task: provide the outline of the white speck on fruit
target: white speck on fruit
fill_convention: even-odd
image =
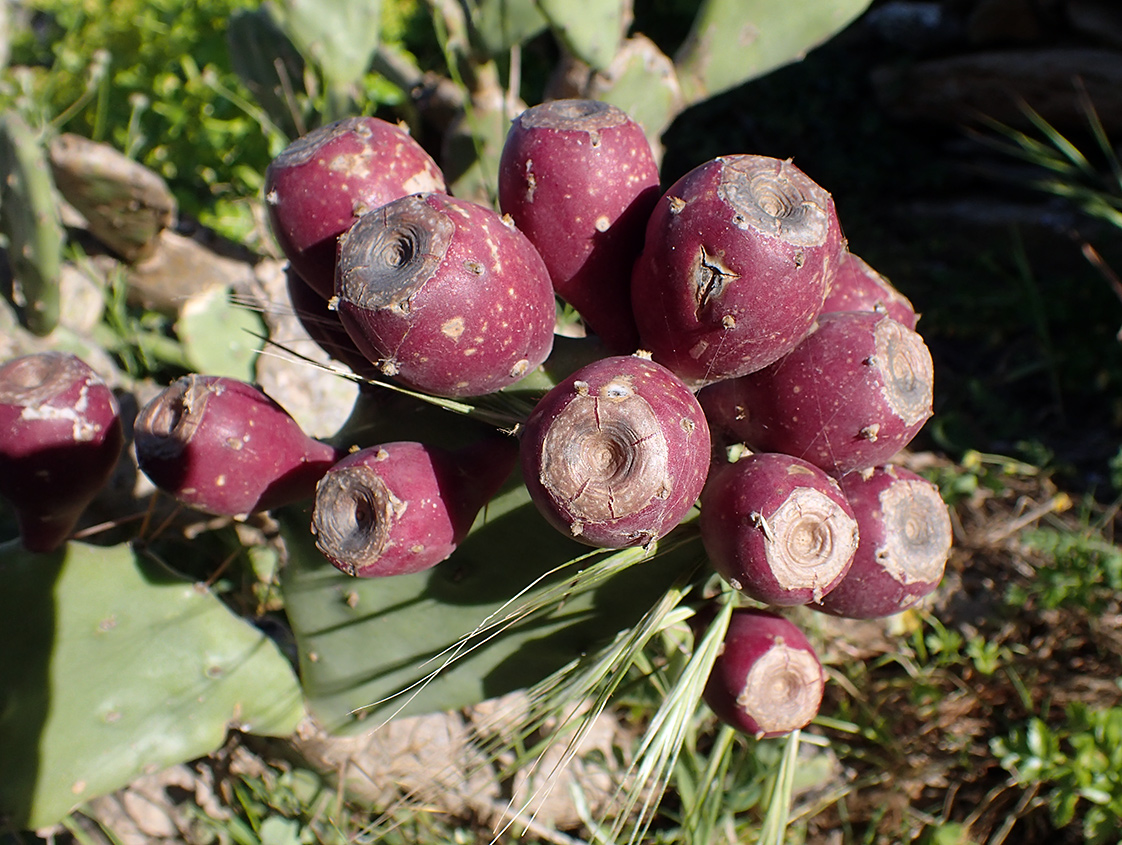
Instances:
[[[465,328],[463,316],[457,316],[447,320],[442,324],[441,329],[442,334],[453,340],[458,340]]]

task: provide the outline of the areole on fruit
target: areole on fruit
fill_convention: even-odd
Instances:
[[[591,143],[595,146],[598,142],[596,132],[627,124],[630,119],[624,111],[603,101],[584,99],[561,99],[546,102],[525,111],[519,118],[523,127],[528,129],[541,128],[564,130],[585,131],[591,135]]]
[[[736,703],[758,726],[760,732],[768,734],[781,734],[803,727],[817,715],[823,694],[824,681],[820,662],[813,653],[802,648],[788,646],[781,637],[752,666],[744,680],[744,686],[736,698]]]
[[[665,499],[670,490],[667,443],[650,404],[632,391],[629,379],[622,377],[611,381],[593,395],[586,382],[575,382],[575,396],[556,417],[546,436],[542,450],[541,481],[551,493],[568,504],[573,518],[570,530],[578,536],[586,522],[601,522],[628,516],[647,506],[653,498]]]
[[[795,489],[764,525],[771,536],[766,538],[765,547],[769,569],[781,588],[792,590],[809,589],[817,592],[827,589],[849,565],[857,545],[856,521],[836,502],[817,490],[807,487]]]
[[[17,358],[2,366],[3,377],[0,381],[0,404],[22,406],[26,408],[34,408],[56,395],[60,388],[67,386],[76,379],[88,377],[88,370],[79,359],[63,354],[50,353],[41,355],[28,355]]]
[[[410,298],[433,276],[447,252],[455,227],[449,217],[429,205],[419,196],[410,196],[389,205],[377,213],[364,215],[341,237],[336,296],[364,309],[390,309],[401,312],[408,312]]]
[[[737,212],[733,222],[741,229],[752,228],[795,245],[804,246],[819,246],[826,242],[829,228],[828,210],[830,202],[828,193],[789,162],[757,156],[732,156],[719,159],[724,165],[716,194]]]
[[[920,336],[894,320],[884,319],[877,323],[874,334],[876,363],[883,374],[885,399],[889,406],[903,421],[906,426],[911,426],[927,419],[931,414],[933,395],[933,364],[930,354]]]
[[[190,376],[173,381],[155,399],[142,408],[135,423],[136,437],[143,452],[161,459],[169,459],[180,455],[190,442],[201,422],[210,394],[224,390],[222,384]]]
[[[924,481],[900,480],[884,489],[878,496],[885,523],[889,526],[883,544],[876,552],[885,572],[901,584],[928,583],[939,580],[942,575],[951,541],[951,528],[946,507],[937,491]]]
[[[520,452],[525,485],[539,511],[554,527],[588,545],[615,548],[650,545],[678,525],[699,497],[708,471],[711,445],[707,422],[691,390],[669,370],[641,356],[613,356],[583,366],[548,392],[537,404],[521,429]]]
[[[364,566],[374,563],[383,555],[390,536],[390,522],[408,506],[395,496],[376,472],[365,465],[355,465],[346,470],[327,473],[317,487],[315,508],[313,512],[312,529],[316,537],[316,545],[324,554],[337,561],[339,568],[353,576]]]

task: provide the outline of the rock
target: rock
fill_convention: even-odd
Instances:
[[[158,235],[153,249],[147,257],[126,269],[131,299],[150,309],[175,315],[188,298],[212,286],[222,286],[241,291],[253,284],[253,269],[250,264],[222,256],[202,245],[196,240],[165,228]]]
[[[920,62],[910,66],[883,66],[873,72],[873,83],[882,106],[893,118],[975,125],[984,116],[1019,128],[1030,125],[1021,107],[1025,102],[1061,132],[1073,129],[1085,130],[1087,125],[1075,81],[1081,80],[1109,135],[1122,132],[1122,51],[1063,47],[1026,50],[985,51]]]
[[[256,267],[255,274],[263,307],[262,312],[270,337],[276,345],[271,345],[257,358],[256,379],[264,391],[284,407],[310,436],[322,438],[335,434],[347,420],[358,396],[358,387],[355,382],[319,368],[347,370],[344,365],[331,359],[327,354],[309,335],[293,311],[287,292],[282,261],[264,260]],[[286,354],[287,349],[297,355]],[[312,360],[301,360],[296,355]]]
[[[155,250],[160,232],[174,223],[176,215],[176,202],[167,185],[158,174],[107,145],[68,132],[53,139],[49,147],[49,158],[56,186],[65,199],[87,220],[90,232],[107,247],[129,262],[135,262],[149,255]]]

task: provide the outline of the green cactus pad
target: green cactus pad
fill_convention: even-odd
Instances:
[[[591,96],[620,107],[642,126],[654,150],[661,151],[661,135],[685,106],[673,64],[654,42],[640,33],[627,39],[606,70],[593,76]]]
[[[594,3],[576,2],[572,0],[539,0],[538,4],[547,18],[556,37],[572,54],[597,71],[607,67],[618,51],[624,34],[626,12],[630,5],[622,0],[598,0]]]
[[[207,754],[221,745],[229,727],[266,735],[287,736],[305,715],[300,690],[291,668],[274,643],[254,627],[232,614],[214,594],[124,546],[98,547],[73,542],[55,554],[28,554],[14,541],[0,545],[0,733],[0,815],[19,829],[52,825],[86,800],[119,788],[139,775]]]
[[[479,45],[487,55],[496,56],[503,54],[516,44],[524,43],[547,27],[549,22],[539,9],[536,0],[477,0],[468,4],[474,36],[480,41]]]
[[[40,336],[49,334],[59,322],[59,286],[64,238],[54,187],[45,152],[38,134],[14,111],[9,111],[0,117],[0,229],[8,240],[10,261],[17,289],[16,304],[21,307],[21,318],[28,329]]]
[[[311,712],[327,730],[339,733],[365,731],[393,716],[441,711],[469,705],[531,685],[634,623],[680,575],[700,559],[699,543],[688,543],[673,552],[647,557],[642,549],[600,553],[524,589],[559,566],[591,551],[552,529],[538,513],[521,484],[493,500],[454,556],[428,572],[377,579],[357,579],[341,574],[320,555],[308,530],[309,514],[294,510],[280,516],[290,559],[281,580],[286,606],[297,642],[302,679]],[[610,560],[635,563],[591,590],[573,589],[549,611],[475,638],[475,648],[450,661],[448,656],[465,635],[487,622],[502,618],[587,568]],[[412,686],[443,666],[442,671],[428,684]]]
[[[267,4],[254,9],[237,9],[231,15],[226,32],[228,51],[233,69],[265,111],[271,121],[289,139],[295,139],[299,135],[306,109],[307,93],[304,87],[305,62],[290,38],[283,31]]]
[[[175,326],[176,333],[183,345],[185,357],[195,372],[236,378],[243,381],[255,381],[257,355],[262,350],[265,327],[259,314],[247,307],[237,304],[231,300],[232,290],[227,287],[212,287],[192,296],[183,306]]]
[[[369,69],[380,40],[381,0],[281,0],[275,7],[279,24],[307,61],[322,70],[329,89],[343,89],[359,81]]]
[[[696,103],[797,60],[847,26],[870,5],[871,0],[816,0],[812,3],[801,3],[788,0],[703,0],[687,38],[674,58],[681,87],[688,103]]]

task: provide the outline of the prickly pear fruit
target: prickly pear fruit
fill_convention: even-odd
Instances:
[[[929,351],[919,335],[889,317],[871,312],[848,311],[820,315],[816,330],[785,357],[761,371],[706,387],[698,395],[713,427],[760,451],[781,452],[799,457],[836,475],[885,463],[910,442],[931,415],[933,366]]]
[[[791,620],[770,611],[745,607],[733,609],[720,655],[716,659],[703,693],[704,700],[717,716],[732,727],[757,738],[777,737],[804,727],[817,715],[824,690],[825,675],[818,656],[803,632]],[[707,627],[707,617],[712,615],[707,607],[699,615],[695,630]]]
[[[308,436],[279,404],[253,385],[226,377],[191,374],[175,380],[140,411],[135,424],[134,438],[139,467],[156,486],[186,505],[212,514],[239,517],[309,498],[321,476],[341,457],[336,448]]]
[[[616,548],[649,545],[672,530],[684,518],[700,494],[708,470],[711,445],[706,421],[692,392],[665,367],[637,356],[607,357],[579,369],[547,393],[527,419],[521,437],[521,462],[527,490],[544,517],[558,530],[592,546]]]
[[[658,196],[659,172],[651,148],[641,127],[617,107],[593,99],[552,100],[528,109],[513,121],[502,151],[498,180],[500,210],[510,215],[542,255],[558,296],[573,306],[592,330],[616,353],[629,354],[638,348],[638,333],[631,310],[630,270],[641,249],[647,219]]]
[[[699,385],[756,371],[784,356],[809,332],[817,317],[844,243],[831,196],[790,162],[756,155],[738,155],[716,158],[693,169],[674,184],[657,203],[647,225],[644,248],[632,274],[632,306],[644,348],[691,385]]]
[[[850,570],[833,590],[812,606],[833,615],[852,618],[872,618],[891,615],[911,607],[934,590],[942,578],[952,543],[952,529],[948,510],[935,486],[917,474],[898,466],[887,465],[843,476],[840,483],[858,522],[860,541]]]
[[[838,311],[872,311],[889,316],[912,330],[916,328],[918,316],[911,302],[892,285],[886,277],[879,273],[859,257],[845,250],[842,255],[823,304],[822,313],[830,313]]]
[[[858,525],[838,482],[819,468],[799,459],[776,453],[756,453],[734,462],[714,465],[701,497],[700,532],[710,563],[731,585],[749,597],[771,605],[799,605],[818,600],[836,586],[849,569],[858,541]]]
[[[102,378],[75,355],[58,352],[47,352],[18,357],[0,366],[0,494],[12,504],[17,516],[23,545],[31,552],[48,552],[60,546],[73,531],[83,511],[107,482],[123,450],[124,438],[117,400]]]
[[[455,452],[415,442],[397,441],[368,447],[345,456],[327,472],[317,486],[312,522],[317,547],[339,570],[358,577],[376,577],[405,574],[426,570],[448,558],[466,535],[483,505],[494,495],[517,462],[517,442],[508,436],[497,435]]]
[[[446,190],[443,175],[428,153],[402,127],[374,117],[350,117],[319,128],[295,140],[270,163],[265,174],[265,200],[271,228],[283,252],[302,277],[327,300],[334,294],[335,265],[338,238],[363,214],[400,197],[417,192]]]
[[[342,323],[360,350],[388,376],[418,390],[442,396],[470,396],[490,393],[515,383],[546,360],[554,342],[555,300],[545,265],[530,241],[512,224],[489,208],[443,194],[429,193],[400,198],[362,217],[340,240],[336,303]]]

